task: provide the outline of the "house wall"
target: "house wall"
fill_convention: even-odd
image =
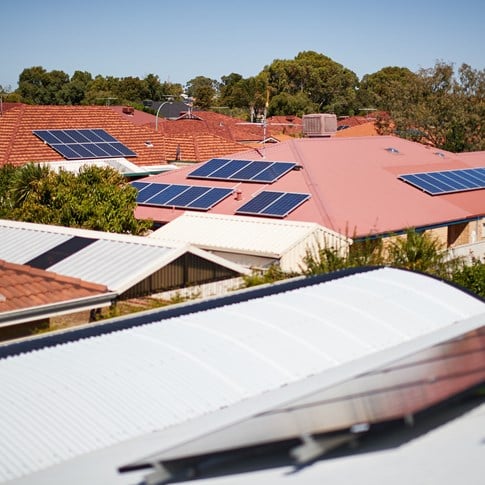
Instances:
[[[306,238],[285,253],[280,260],[280,266],[283,271],[290,272],[300,273],[306,269],[306,266],[304,260],[308,253],[316,255],[320,249],[331,248],[338,250],[343,257],[349,249],[349,243],[341,236],[323,232],[324,231],[312,232],[307,238]]]
[[[211,251],[211,253],[232,262],[249,268],[261,269],[268,268],[272,264],[279,262],[278,258],[258,256],[254,255],[223,251]]]
[[[20,338],[27,337],[46,330],[49,328],[49,323],[48,319],[44,319],[31,322],[29,322],[2,327],[0,329],[0,341],[5,341]]]
[[[144,296],[163,291],[216,281],[239,276],[236,272],[212,262],[206,260],[190,253],[186,253],[168,265],[162,268],[146,278],[119,296],[121,300]]]

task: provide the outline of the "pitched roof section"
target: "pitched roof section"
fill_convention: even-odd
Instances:
[[[250,200],[261,190],[285,191],[311,194],[311,198],[286,216],[285,220],[313,222],[342,234],[355,237],[399,231],[411,227],[424,227],[485,216],[485,189],[432,197],[399,180],[398,175],[412,172],[470,168],[485,166],[485,153],[457,155],[392,136],[374,136],[369,137],[293,139],[286,142],[266,145],[265,154],[266,160],[296,162],[301,169],[291,171],[271,185],[217,181],[218,186],[235,188],[240,194],[239,198],[229,197],[210,209],[211,213],[234,215],[237,209]],[[145,219],[150,218],[156,221],[167,222],[181,215],[182,211],[144,206],[137,206],[136,216]],[[195,169],[186,167],[179,170],[153,177],[148,180],[164,183],[187,183],[186,175]],[[236,154],[234,158],[249,160],[261,159],[261,155],[256,149]],[[191,184],[207,186],[213,185],[207,180],[196,181],[191,179]],[[435,155],[438,151],[445,156]]]
[[[220,137],[238,143],[261,143],[264,137],[264,131],[262,125],[257,123],[249,123],[245,120],[236,118],[212,111],[193,110],[195,117],[191,119],[181,117],[177,120],[159,119],[157,125],[155,116],[147,113],[136,110],[128,112],[121,106],[114,106],[110,108],[135,124],[149,127],[155,129],[156,124],[159,131],[166,135],[183,135],[208,134]],[[281,135],[292,136],[302,136],[302,119],[295,116],[276,116],[267,119],[266,136],[277,138]]]
[[[0,293],[4,298],[0,299],[0,312],[4,312],[49,304],[107,293],[108,290],[106,286],[88,282],[80,279],[60,275],[60,274],[0,260]]]
[[[200,137],[197,133],[191,138],[182,137],[174,140],[161,132],[157,134],[153,129],[145,126],[137,126],[109,107],[99,106],[39,106],[21,105],[6,112],[0,119],[0,165],[11,163],[15,165],[21,165],[31,162],[47,162],[64,160],[63,157],[33,134],[32,130],[55,129],[79,129],[102,128],[138,155],[128,159],[138,166],[158,165],[181,158],[177,156],[177,146],[182,145],[184,160],[191,161],[200,161],[241,150],[242,146],[236,143],[221,139],[215,135],[208,137]]]
[[[303,240],[318,233],[323,233],[323,237],[317,239],[325,239],[325,235],[332,239],[338,239],[342,245],[348,244],[347,239],[314,223],[294,221],[283,221],[263,218],[199,213],[187,211],[183,215],[154,232],[149,236],[163,241],[176,241],[180,243],[190,243],[202,248],[210,250],[222,250],[276,257],[281,257],[284,253]]]
[[[144,237],[110,233],[13,221],[0,220],[0,258],[17,264],[30,264],[34,261],[40,261],[39,267],[67,276],[79,278],[107,286],[110,290],[121,294],[129,288],[186,253],[190,253],[241,274],[249,273],[246,268],[186,244],[171,244]],[[82,244],[85,240],[90,244]]]

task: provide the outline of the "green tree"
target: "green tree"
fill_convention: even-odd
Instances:
[[[31,164],[18,168],[12,168],[0,170],[0,194],[2,217],[30,222],[52,224],[121,233],[142,234],[152,225],[149,221],[139,221],[133,216],[136,205],[136,190],[128,184],[120,173],[110,168],[90,167],[86,166],[81,169],[78,175],[65,171],[56,174],[47,167]]]
[[[65,104],[66,100],[63,98],[64,88],[69,82],[69,75],[59,70],[55,70],[48,72],[41,66],[35,66],[23,70],[19,77],[18,90],[25,102],[44,105],[49,104],[57,105],[58,104]]]
[[[454,152],[481,150],[485,149],[485,127],[483,121],[485,117],[485,71],[474,70],[467,65],[462,65],[458,72],[458,77],[455,75],[453,65],[438,61],[433,68],[419,70],[413,82],[411,77],[401,84],[402,88],[399,96],[399,84],[398,80],[388,96],[387,106],[383,103],[379,107],[388,107],[397,135]]]
[[[80,105],[85,101],[86,93],[90,84],[92,81],[92,76],[89,72],[85,71],[80,71],[76,70],[68,83],[63,87],[62,98],[65,100],[66,104],[75,105]]]
[[[420,80],[418,76],[407,68],[399,67],[386,67],[375,73],[364,75],[360,83],[357,95],[357,101],[360,108],[373,108],[387,112],[391,112],[402,109],[403,104],[412,102],[416,102],[416,86]]]
[[[268,73],[268,82],[272,96],[284,93],[295,95],[299,93],[305,94],[311,102],[318,107],[319,112],[333,112],[339,115],[353,114],[356,106],[356,95],[359,82],[356,74],[324,55],[311,51],[298,53],[294,60],[276,60],[266,69]]]
[[[186,88],[186,93],[188,96],[193,98],[197,107],[203,110],[207,110],[214,104],[216,96],[218,93],[218,82],[209,78],[202,76],[198,76],[188,81]]]
[[[289,114],[293,114],[300,117],[305,114],[314,112],[318,112],[319,108],[315,103],[313,103],[305,93],[301,92],[293,95],[286,93],[281,93],[273,96],[269,105],[268,112],[268,116],[284,115]]]
[[[394,266],[438,275],[445,275],[445,246],[436,238],[426,233],[418,232],[413,229],[409,229],[404,236],[396,238],[387,246],[389,264]]]
[[[462,263],[453,273],[452,278],[453,282],[467,289],[485,299],[485,261],[482,262],[479,258],[474,258],[470,264],[466,264]]]

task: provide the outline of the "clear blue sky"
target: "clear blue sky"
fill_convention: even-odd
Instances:
[[[485,68],[485,0],[463,0],[459,1],[435,0],[366,1],[286,0],[224,0],[2,0],[0,4],[0,85],[16,88],[19,75],[25,67],[41,66],[48,70],[61,70],[71,75],[77,70],[114,77],[136,76],[141,78],[151,73],[159,76],[160,80],[184,84],[198,75],[217,79],[234,72],[246,77],[255,75],[276,59],[292,59],[300,52],[310,50],[324,54],[356,73],[359,78],[387,66],[407,67],[413,70],[432,67],[438,59],[460,65],[465,62],[477,69]]]

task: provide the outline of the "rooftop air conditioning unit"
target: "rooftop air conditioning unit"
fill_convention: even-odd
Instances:
[[[303,116],[302,120],[303,124],[303,135],[307,137],[329,137],[337,131],[337,116],[334,114],[308,114]]]

